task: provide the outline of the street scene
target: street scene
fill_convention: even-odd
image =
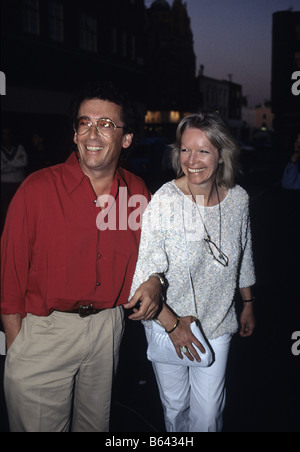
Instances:
[[[192,381],[192,371],[182,379],[190,388],[186,400],[195,399],[213,413],[212,426],[199,428],[200,409],[194,411],[195,431],[246,432],[300,432],[300,293],[299,287],[300,225],[300,13],[297,1],[281,0],[242,2],[234,0],[207,2],[200,0],[91,0],[87,3],[63,0],[5,0],[1,2],[1,190],[2,278],[0,334],[0,432],[21,431],[100,431],[125,435],[177,432],[167,414],[183,396],[174,392],[171,404],[159,391],[159,371],[147,358],[147,343],[143,322],[128,317],[140,315],[134,309],[126,310],[132,281],[139,277],[140,216],[135,215],[134,228],[126,227],[133,212],[123,196],[142,199],[147,203],[166,183],[176,180],[179,194],[192,197],[207,235],[198,247],[208,243],[208,253],[194,252],[195,279],[180,287],[181,275],[175,278],[177,294],[171,307],[161,302],[169,288],[164,274],[157,273],[158,259],[152,248],[144,260],[152,268],[136,306],[158,308],[168,336],[176,331],[177,349],[188,357],[192,347],[177,338],[190,338],[184,321],[191,313],[176,314],[177,307],[183,310],[189,288],[195,294],[216,322],[221,310],[227,310],[210,340],[229,341],[220,361],[226,364],[211,384],[219,395],[209,407],[210,391]],[[248,212],[240,199],[224,213],[222,206],[235,183],[248,193],[253,253],[250,257]],[[28,327],[25,359],[6,359],[5,328],[9,348],[18,344],[28,322],[36,322],[36,337]],[[178,239],[168,256],[163,241],[152,243],[181,269],[184,240],[173,229],[169,237]],[[202,195],[205,208],[215,207],[214,232],[218,238],[213,243],[195,198]],[[53,415],[37,416],[36,387],[39,383],[50,396],[42,407]],[[216,332],[233,312],[234,305],[240,330],[233,335],[227,357],[231,333],[227,323],[222,334]],[[245,285],[226,298],[228,281],[241,277],[242,268]],[[225,233],[228,249],[238,249],[240,253],[235,261],[221,250]],[[209,254],[217,268],[229,267],[231,275],[212,271],[206,259]],[[95,331],[78,330],[80,320],[87,317]],[[206,289],[216,294],[217,286],[222,286],[218,295],[203,302]],[[40,362],[49,370],[44,370],[48,383],[42,383]],[[90,373],[82,378],[84,363],[91,362]],[[198,118],[209,117],[211,122],[202,129]],[[45,346],[31,361],[30,352]],[[235,244],[233,238],[235,226],[240,234]],[[232,279],[232,261],[239,262]],[[183,416],[178,431],[182,431],[187,412]],[[125,319],[125,331],[122,339],[122,315]],[[7,382],[4,395],[4,368]],[[70,386],[64,388],[64,376]]]
[[[252,338],[245,339],[235,336],[231,347],[227,380],[228,401],[224,421],[224,432],[292,432],[299,431],[300,419],[299,405],[300,395],[299,379],[300,365],[300,345],[298,348],[299,354],[293,354],[293,334],[299,330],[300,307],[299,292],[299,257],[300,247],[298,237],[300,222],[298,209],[300,193],[282,189],[281,180],[286,162],[286,156],[282,155],[273,160],[271,151],[257,157],[266,161],[262,167],[253,159],[253,167],[247,169],[247,176],[241,176],[240,184],[247,189],[251,198],[251,219],[257,280],[255,291],[256,299],[257,330]],[[143,325],[127,320],[125,334],[121,350],[120,363],[116,379],[112,407],[111,432],[164,432],[163,413],[152,367],[146,356],[147,345]],[[0,431],[4,432],[8,429],[3,392],[1,388],[0,399],[1,420]],[[5,357],[0,356],[2,378]],[[153,180],[154,185],[158,184],[158,180]],[[237,300],[237,310],[241,303]]]

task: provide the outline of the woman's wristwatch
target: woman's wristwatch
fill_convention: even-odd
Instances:
[[[165,281],[164,279],[160,273],[154,273],[149,276],[152,277],[152,276],[158,278],[161,284],[162,288],[165,288],[166,284],[165,285]]]
[[[164,301],[166,300],[166,282],[162,274],[158,273],[154,273],[149,276],[151,277],[156,277],[159,281],[161,285],[161,300]]]

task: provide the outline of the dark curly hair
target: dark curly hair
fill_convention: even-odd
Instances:
[[[137,105],[133,100],[130,94],[128,93],[116,84],[110,81],[97,81],[89,84],[75,96],[70,108],[70,117],[72,124],[76,121],[81,104],[86,100],[94,99],[105,100],[116,104],[121,107],[121,119],[124,124],[123,134],[133,133],[133,141],[135,144],[140,133],[141,129],[141,118],[139,117]]]

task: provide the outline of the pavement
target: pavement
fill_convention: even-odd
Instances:
[[[257,328],[253,337],[246,339],[234,335],[229,356],[227,376],[227,403],[224,415],[224,432],[300,432],[300,354],[295,356],[295,349],[300,351],[300,346],[293,349],[292,335],[300,329],[300,304],[299,275],[300,243],[299,237],[300,225],[299,211],[300,192],[286,191],[281,188],[280,181],[284,166],[289,157],[275,158],[270,154],[269,164],[263,167],[250,167],[239,183],[248,190],[251,199],[250,208],[251,212],[254,256],[256,266],[257,282],[255,293],[257,300],[256,306]],[[133,323],[126,319],[126,328],[121,350],[119,367],[115,383],[112,403],[111,432],[142,432],[147,433],[164,432],[163,413],[151,364],[146,357],[146,342],[143,329],[140,323]],[[4,361],[3,355],[0,359],[0,432],[8,432],[8,426],[3,395],[2,380]],[[153,183],[157,188],[160,182],[153,179]]]

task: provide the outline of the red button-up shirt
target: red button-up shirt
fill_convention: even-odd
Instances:
[[[1,313],[5,315],[20,313],[23,318],[29,313],[39,316],[47,316],[54,310],[69,311],[77,308],[81,305],[93,304],[96,309],[110,308],[127,303],[137,258],[140,235],[140,213],[145,209],[150,198],[150,194],[142,180],[128,171],[119,168],[116,173],[110,197],[113,201],[101,211],[89,179],[82,171],[74,152],[65,163],[39,171],[29,176],[19,189],[10,206],[1,240]],[[140,198],[144,201],[142,207],[139,203]],[[131,217],[132,226],[127,224]]]

